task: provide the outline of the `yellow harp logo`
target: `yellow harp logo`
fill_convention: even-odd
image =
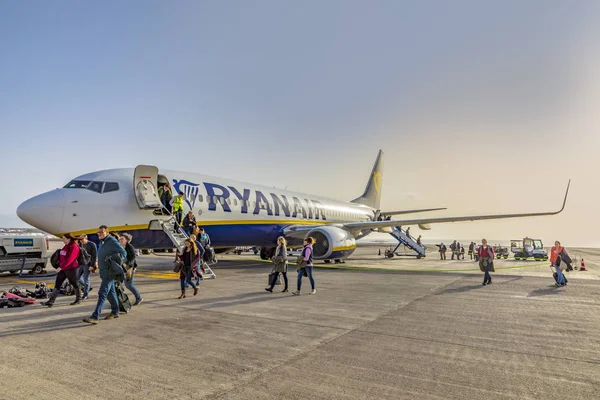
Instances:
[[[376,192],[379,194],[381,190],[382,178],[382,177],[381,173],[377,172],[374,172],[373,175],[373,181]]]

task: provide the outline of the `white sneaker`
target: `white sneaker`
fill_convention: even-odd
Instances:
[[[296,291],[291,293],[294,295],[299,295],[302,293],[300,291]]]
[[[316,289],[314,289],[309,293],[312,294],[316,294]]]

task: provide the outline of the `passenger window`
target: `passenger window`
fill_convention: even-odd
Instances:
[[[200,193],[200,195],[198,195],[198,200],[199,202],[203,202],[203,197]]]
[[[231,205],[232,201],[231,203],[231,199],[228,198],[226,201],[228,205]]]
[[[100,182],[94,181],[95,182],[91,182],[87,187],[87,189],[97,193],[102,193],[102,189],[104,184],[104,182]]]
[[[238,204],[238,203],[237,199],[234,199],[233,202],[234,202],[234,206],[237,206]]]
[[[213,196],[213,203],[217,204],[218,202],[218,198],[217,196]]]
[[[105,193],[117,191],[119,190],[119,186],[118,183],[114,182],[106,182],[104,186],[103,194],[104,193]]]

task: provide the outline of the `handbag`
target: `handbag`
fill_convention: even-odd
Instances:
[[[301,254],[300,256],[298,256],[296,264],[297,264],[297,270],[299,270],[306,267],[307,266],[307,262]]]
[[[183,262],[177,262],[173,270],[173,272],[177,273],[180,272],[181,272],[183,266]]]
[[[127,281],[131,281],[132,277],[133,277],[133,273],[134,269],[135,268],[131,267],[127,269],[125,276]]]

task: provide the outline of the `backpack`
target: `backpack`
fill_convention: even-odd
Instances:
[[[57,249],[52,255],[50,261],[51,265],[56,269],[58,269],[60,266],[60,249]]]
[[[90,264],[91,258],[90,254],[87,251],[83,246],[78,246],[79,248],[79,254],[77,258],[78,265],[82,266],[86,266]]]

